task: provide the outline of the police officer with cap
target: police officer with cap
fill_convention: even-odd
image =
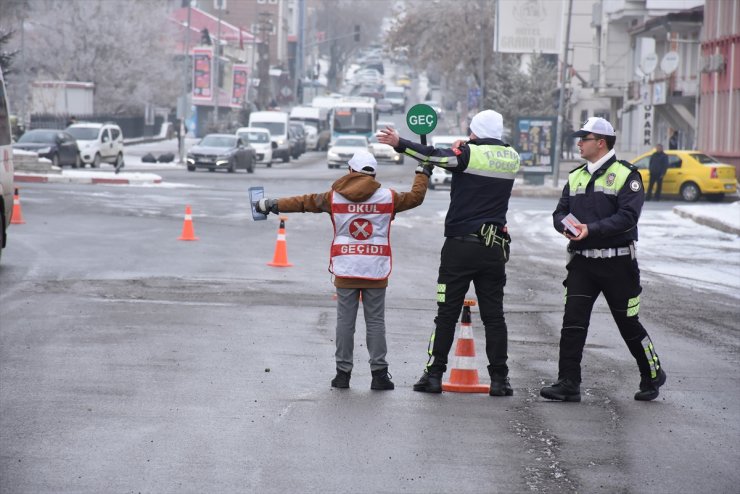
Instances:
[[[633,165],[617,159],[614,148],[616,134],[611,124],[603,118],[590,117],[573,136],[579,138],[578,145],[581,157],[587,162],[571,171],[553,216],[554,227],[570,241],[568,245],[569,259],[565,281],[566,299],[560,343],[558,380],[553,385],[541,388],[540,395],[546,399],[580,402],[581,362],[593,306],[599,294],[603,293],[622,337],[636,362],[642,377],[634,400],[649,401],[658,397],[660,388],[666,381],[666,376],[651,339],[639,320],[641,286],[638,265],[635,254],[635,243],[638,239],[637,225],[645,197],[641,176]]]
[[[486,350],[491,386],[489,394],[493,396],[513,396],[508,376],[507,331],[503,308],[504,287],[506,282],[505,264],[509,257],[510,237],[506,228],[506,215],[515,177],[519,169],[520,161],[518,153],[502,140],[503,120],[501,114],[492,110],[483,110],[471,119],[469,140],[450,149],[444,149],[418,144],[402,138],[391,128],[381,129],[378,140],[415,159],[425,166],[432,165],[442,167],[452,172],[450,203],[445,221],[445,242],[442,250],[437,285],[438,312],[428,350],[429,360],[422,376],[412,388],[416,391],[431,393],[442,393],[441,380],[447,367],[448,355],[454,340],[455,327],[463,306],[465,296],[472,282],[475,287],[486,337]]]

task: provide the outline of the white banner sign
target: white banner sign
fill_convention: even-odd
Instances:
[[[558,54],[562,52],[561,31],[563,23],[562,14],[563,3],[559,0],[499,0],[499,19],[497,23],[497,35],[498,51],[510,53],[533,53]]]

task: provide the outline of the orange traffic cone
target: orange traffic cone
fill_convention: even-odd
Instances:
[[[13,208],[11,218],[11,224],[25,224],[22,213],[20,199],[19,195],[18,188],[15,188],[14,196],[13,201]]]
[[[188,241],[193,241],[200,239],[194,235],[194,229],[192,219],[191,207],[187,204],[186,208],[184,222],[182,231],[181,235],[177,240]]]
[[[287,247],[285,227],[285,222],[288,218],[284,216],[280,216],[280,223],[277,238],[273,261],[267,264],[270,266],[279,267],[290,267],[294,266],[288,262],[287,251]]]
[[[460,325],[460,332],[456,346],[454,363],[451,367],[450,378],[449,382],[443,382],[442,387],[444,391],[471,393],[488,393],[490,386],[487,384],[480,384],[479,380],[478,371],[475,364],[475,346],[473,337],[470,307],[476,304],[474,300],[465,300],[463,309],[462,318]]]

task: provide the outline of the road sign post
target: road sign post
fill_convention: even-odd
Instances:
[[[437,114],[431,106],[424,104],[416,104],[410,108],[406,115],[406,122],[409,129],[414,133],[420,135],[421,144],[426,145],[426,135],[432,132],[435,128],[437,124]]]

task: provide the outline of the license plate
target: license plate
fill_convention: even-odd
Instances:
[[[726,190],[731,190],[733,189],[733,185],[731,184],[725,184],[724,187]]]

